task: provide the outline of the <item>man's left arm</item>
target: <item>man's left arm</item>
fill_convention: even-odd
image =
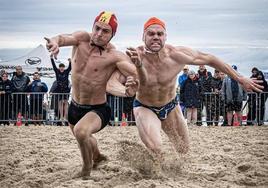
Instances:
[[[109,80],[108,81],[106,88],[106,91],[111,94],[115,96],[124,97],[126,97],[126,87],[124,85],[126,81],[125,75],[124,77],[122,74],[118,71],[120,70],[117,70],[113,72]]]
[[[232,78],[239,82],[246,91],[252,91],[254,90],[258,92],[261,92],[262,86],[261,86],[256,83],[260,83],[256,80],[252,80],[254,79],[247,78],[239,74],[229,65],[225,63],[214,55],[203,53],[204,52],[195,51],[189,48],[180,48],[176,50],[178,51],[177,52],[175,57],[185,60],[185,64],[196,65],[207,65],[227,74]]]
[[[139,83],[137,79],[137,73],[135,65],[131,63],[129,57],[122,53],[121,54],[120,52],[118,60],[119,59],[116,63],[116,67],[120,72],[121,73],[126,77],[125,90],[125,94],[127,97],[134,96],[138,88],[138,85]]]
[[[135,65],[131,63],[131,61],[129,57],[121,52],[119,52],[117,56],[118,56],[118,61],[116,62],[116,66],[121,73],[125,76],[127,76],[125,77],[131,76],[135,78],[137,77],[137,73]]]

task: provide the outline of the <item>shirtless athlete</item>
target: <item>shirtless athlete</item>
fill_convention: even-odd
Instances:
[[[235,72],[231,67],[212,55],[192,50],[192,49],[184,47],[176,47],[166,44],[166,28],[164,22],[154,17],[148,20],[144,26],[143,40],[145,45],[141,46],[136,49],[129,47],[127,53],[136,67],[140,84],[133,106],[134,106],[134,113],[136,122],[141,139],[148,149],[153,153],[157,160],[161,162],[163,159],[161,152],[161,135],[160,133],[161,127],[167,135],[178,153],[186,153],[189,148],[189,139],[187,126],[176,97],[176,79],[178,74],[186,64],[195,65],[208,65],[229,75],[236,80],[247,90],[252,91],[250,90],[260,91],[260,86],[250,79],[244,77]]]
[[[135,66],[131,62],[128,56],[123,53],[116,50],[114,48],[110,41],[116,32],[117,26],[117,21],[115,15],[109,12],[103,12],[96,17],[91,34],[87,32],[81,31],[75,32],[71,34],[62,34],[49,39],[45,38],[47,41],[47,48],[56,59],[60,47],[65,46],[73,46],[72,57],[72,99],[68,113],[68,121],[74,135],[78,142],[82,157],[83,165],[81,175],[83,179],[89,178],[92,167],[105,158],[99,151],[97,146],[97,142],[93,135],[95,133],[103,129],[110,120],[111,112],[110,108],[106,102],[106,85],[112,75],[117,69],[128,79],[127,83],[133,84],[133,80],[136,74]],[[129,96],[133,95],[132,89],[121,87],[121,96],[125,94]]]

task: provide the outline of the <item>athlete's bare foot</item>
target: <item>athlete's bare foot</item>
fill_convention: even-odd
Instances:
[[[91,170],[85,170],[83,168],[81,172],[79,172],[73,176],[73,179],[80,178],[82,178],[82,180],[88,180],[92,178],[90,176]]]
[[[93,169],[96,169],[99,165],[100,163],[108,160],[108,159],[105,155],[101,154],[100,154],[98,158],[93,161]]]

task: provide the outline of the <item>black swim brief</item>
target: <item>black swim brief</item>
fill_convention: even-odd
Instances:
[[[160,107],[148,106],[143,104],[139,101],[136,98],[133,103],[133,107],[137,107],[141,106],[149,109],[153,111],[161,121],[165,120],[170,112],[178,105],[179,99],[177,95],[174,99],[165,105]]]
[[[89,112],[95,112],[100,118],[102,122],[102,125],[100,130],[104,128],[108,123],[110,121],[111,115],[111,110],[107,103],[96,105],[81,105],[77,103],[72,99],[71,103],[68,110],[68,122],[73,125],[76,125],[79,120],[85,115]]]

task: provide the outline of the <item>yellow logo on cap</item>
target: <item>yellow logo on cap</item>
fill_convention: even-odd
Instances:
[[[99,19],[100,22],[105,22],[103,23],[109,24],[109,22],[112,16],[112,13],[110,12],[104,12]]]

